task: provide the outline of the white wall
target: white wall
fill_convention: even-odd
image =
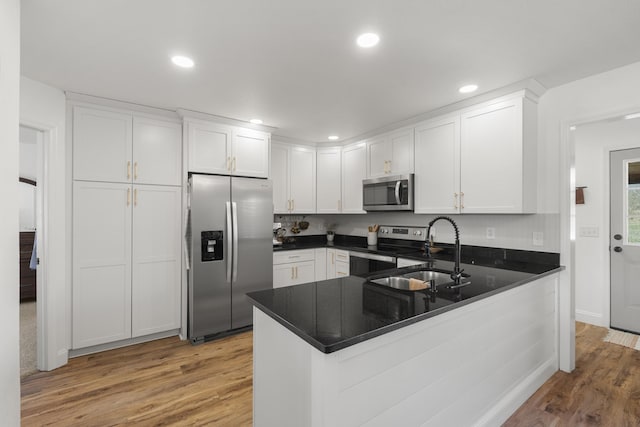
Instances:
[[[575,276],[576,288],[576,320],[602,326],[609,326],[610,320],[609,303],[610,299],[609,238],[609,151],[619,149],[640,147],[640,120],[619,120],[614,121],[606,120],[578,126],[573,134],[575,143],[576,184],[582,186],[587,186],[584,205],[576,205],[576,272]],[[586,227],[597,229],[597,236],[587,237],[580,232]]]
[[[38,140],[41,136],[38,131],[20,125],[19,134],[19,177],[30,179],[37,182],[38,148]],[[35,207],[36,209],[36,187],[26,183],[19,183],[20,208],[19,215],[19,231],[34,231],[36,227]]]
[[[70,237],[68,197],[67,174],[67,155],[65,131],[66,117],[66,99],[64,93],[60,90],[22,76],[20,83],[20,122],[25,125],[46,131],[43,146],[46,161],[44,183],[45,198],[43,208],[46,212],[44,225],[47,235],[47,241],[39,238],[38,247],[44,259],[44,289],[38,289],[44,293],[42,303],[47,307],[43,310],[44,320],[45,352],[42,369],[49,370],[65,364],[68,358],[70,317],[70,264],[69,259]]]
[[[19,80],[20,0],[3,0],[0,4],[0,94],[2,100],[0,104],[0,195],[2,200],[0,228],[0,335],[3,341],[0,350],[0,424],[7,426],[19,426],[20,422],[19,341],[19,267],[17,260],[18,248],[18,173]]]

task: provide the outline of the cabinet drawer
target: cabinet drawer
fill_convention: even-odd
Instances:
[[[308,261],[314,261],[315,257],[314,253],[314,249],[310,249],[306,250],[295,250],[279,252],[273,254],[273,265],[295,262]]]
[[[349,253],[348,251],[340,250],[336,250],[335,253],[335,257],[337,262],[344,262],[348,263],[349,261]]]

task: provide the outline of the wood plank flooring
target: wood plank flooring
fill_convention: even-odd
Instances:
[[[185,425],[248,426],[252,424],[252,333],[248,332],[193,347],[175,337],[73,359],[66,366],[51,372],[37,373],[22,380],[22,426],[44,426]],[[640,426],[640,351],[601,341],[607,329],[578,323],[576,327],[576,370],[570,374],[558,372],[547,381],[503,426]]]
[[[69,364],[54,371],[37,373],[22,380],[22,426],[52,426],[182,425],[250,426],[252,422],[252,331],[195,346],[175,337],[72,359]]]

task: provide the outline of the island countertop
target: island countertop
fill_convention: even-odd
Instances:
[[[400,291],[372,283],[369,278],[406,273],[427,268],[442,271],[450,271],[454,267],[451,261],[433,260],[421,265],[379,272],[367,278],[352,276],[254,292],[247,294],[256,307],[323,353],[331,353],[375,337],[508,290],[562,270],[561,266],[548,266],[543,272],[539,269],[535,273],[502,269],[468,264],[461,264],[465,274],[469,275],[470,285],[454,290],[439,287],[435,295],[429,291]]]

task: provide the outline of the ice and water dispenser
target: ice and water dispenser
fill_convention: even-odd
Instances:
[[[216,231],[201,231],[201,262],[220,260],[223,260],[223,230],[218,230]]]

